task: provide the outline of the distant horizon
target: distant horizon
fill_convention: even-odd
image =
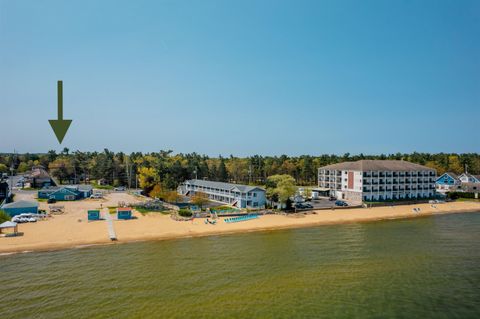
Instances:
[[[163,151],[171,151],[171,155],[188,154],[196,154],[202,156],[207,156],[213,158],[227,158],[231,157],[244,158],[255,156],[270,157],[279,157],[283,156],[294,157],[309,156],[313,157],[328,156],[335,156],[342,157],[347,154],[351,157],[357,157],[362,156],[367,157],[392,156],[401,155],[424,154],[436,155],[440,154],[457,155],[480,154],[480,152],[424,152],[420,151],[404,152],[373,153],[352,153],[348,152],[339,154],[337,153],[326,153],[306,154],[308,153],[300,154],[257,154],[253,153],[244,155],[228,154],[209,154],[198,152],[175,152],[175,150],[162,149],[155,151],[133,151],[129,152],[123,151],[118,151],[106,148],[99,150],[95,150],[91,151],[87,150],[71,149],[69,147],[69,154],[73,154],[77,151],[84,153],[103,153],[105,149],[116,154],[121,153],[128,155],[135,153],[149,154],[162,152]],[[43,152],[6,152],[0,151],[0,155],[24,155],[28,154],[33,155],[46,155],[51,150],[55,151],[57,155],[61,154],[63,152],[63,148],[59,149],[53,149]]]

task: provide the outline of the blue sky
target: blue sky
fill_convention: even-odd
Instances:
[[[281,1],[251,0],[153,1],[44,1],[0,0],[0,92],[1,126],[0,152],[40,152],[67,147],[73,150],[156,151],[164,149],[213,155],[287,155],[332,153],[457,152],[480,152],[480,1]],[[56,80],[64,80],[64,117],[74,121],[62,145],[58,144],[47,120],[56,117]]]

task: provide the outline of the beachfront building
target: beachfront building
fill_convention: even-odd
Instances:
[[[44,188],[38,191],[38,199],[54,199],[58,201],[63,201],[76,200],[85,198],[89,198],[93,192],[93,187],[90,185],[70,185],[66,186],[51,187]]]
[[[190,196],[198,192],[202,192],[208,195],[209,199],[240,208],[264,208],[266,201],[265,189],[255,186],[219,182],[194,179],[192,180],[188,180],[179,186],[178,191],[181,195]]]
[[[455,191],[459,189],[461,189],[461,180],[460,180],[458,175],[452,172],[446,172],[437,178],[436,183],[436,190],[441,193],[443,193],[451,191]]]
[[[355,202],[370,201],[379,201],[409,199],[424,199],[433,197],[435,193],[436,170],[421,165],[399,160],[361,160],[354,162],[345,162],[326,166],[318,169],[318,185],[320,189],[330,189],[330,196]]]
[[[480,175],[473,175],[467,172],[463,173],[457,178],[459,179],[461,183],[469,183],[480,184]]]
[[[38,212],[38,202],[33,201],[19,200],[21,201],[16,201],[11,203],[5,204],[0,207],[1,210],[5,211],[8,215],[12,217],[23,213],[28,213],[37,214]]]

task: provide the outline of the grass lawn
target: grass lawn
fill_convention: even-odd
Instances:
[[[143,208],[142,208],[139,207],[134,209],[143,215],[144,215],[148,213],[160,213],[165,215],[170,214],[171,211],[169,210],[164,210],[158,211],[160,210],[154,210]]]
[[[93,188],[98,189],[109,190],[113,190],[114,188],[113,186],[109,185],[103,185],[95,184],[96,183],[92,184]]]
[[[467,202],[480,202],[480,199],[470,198],[459,198],[454,201]]]

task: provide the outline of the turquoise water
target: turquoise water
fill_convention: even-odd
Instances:
[[[106,246],[51,252],[20,254],[0,257],[2,298],[0,304],[1,318],[480,318],[480,214],[455,214],[408,220],[390,221],[210,237]]]

